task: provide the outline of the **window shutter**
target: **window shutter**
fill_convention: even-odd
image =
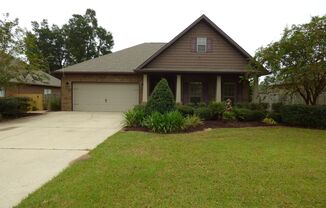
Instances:
[[[197,40],[196,38],[192,38],[191,41],[191,52],[196,52]]]
[[[213,50],[212,39],[211,38],[207,38],[207,52],[212,52]]]

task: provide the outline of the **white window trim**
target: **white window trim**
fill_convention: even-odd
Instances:
[[[206,53],[207,51],[207,37],[197,37],[196,42],[196,49],[197,53]],[[205,48],[205,50],[203,51],[199,51],[199,46],[204,46]]]
[[[46,88],[44,90],[44,95],[51,95],[52,93],[52,89]]]

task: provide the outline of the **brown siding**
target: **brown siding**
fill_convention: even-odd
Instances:
[[[44,89],[51,89],[53,94],[58,97],[60,97],[61,91],[59,87],[40,86],[38,85],[16,85],[18,86],[14,86],[6,88],[5,93],[6,96],[14,96],[20,94],[44,94]]]
[[[65,111],[71,111],[72,109],[72,85],[74,82],[97,83],[139,83],[140,87],[139,97],[139,101],[141,104],[142,86],[142,77],[143,76],[134,74],[126,75],[110,74],[112,75],[104,74],[66,74],[62,79],[62,86],[61,90],[62,98],[61,100],[62,104],[62,110]]]
[[[236,49],[220,35],[211,28],[206,22],[202,21],[163,52],[156,58],[144,68],[168,68],[179,69],[183,68],[210,69],[236,69],[245,70],[247,62],[246,58]],[[204,53],[200,53],[192,52],[192,40],[197,37],[206,37],[212,41],[212,48],[210,52]]]

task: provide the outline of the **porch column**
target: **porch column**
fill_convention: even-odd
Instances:
[[[181,75],[177,75],[176,90],[176,103],[181,103]]]
[[[148,81],[147,74],[143,74],[143,82],[142,97],[142,103],[146,103],[148,100]]]
[[[221,86],[221,76],[218,75],[216,78],[216,102],[221,102],[222,100],[222,96],[221,89],[222,91]]]
[[[256,74],[254,77],[253,87],[252,94],[252,101],[253,103],[257,103],[259,102],[258,87],[258,77]]]

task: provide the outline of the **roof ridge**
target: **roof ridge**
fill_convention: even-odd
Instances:
[[[198,18],[186,28],[176,36],[170,41],[167,43],[161,48],[138,67],[137,67],[136,71],[139,70],[140,70],[144,67],[150,62],[158,56],[164,51],[168,48],[179,39],[188,32],[194,27],[201,21],[204,20],[218,33],[224,38],[244,56],[247,58],[251,58],[251,55],[240,46],[230,37],[221,29],[204,14],[203,14]]]

